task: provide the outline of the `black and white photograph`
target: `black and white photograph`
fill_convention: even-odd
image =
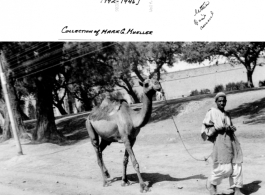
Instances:
[[[239,6],[240,1],[236,0],[230,4],[226,1],[181,1],[135,0],[98,0],[94,2],[80,1],[75,3],[70,0],[49,2],[26,0],[20,1],[2,3],[5,8],[0,16],[3,20],[0,37],[0,195],[132,195],[146,193],[152,195],[265,195],[265,151],[265,40],[262,22],[264,15],[261,0],[249,11],[251,3],[247,0]]]

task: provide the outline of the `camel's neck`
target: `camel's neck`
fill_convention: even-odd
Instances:
[[[150,119],[152,111],[152,96],[155,95],[151,92],[148,93],[150,94],[147,94],[143,93],[143,103],[142,108],[136,118],[137,118],[136,123],[136,127],[142,127],[147,124],[149,119]]]

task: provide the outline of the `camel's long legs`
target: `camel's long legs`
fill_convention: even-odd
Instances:
[[[104,163],[103,159],[102,154],[105,148],[109,145],[110,145],[110,143],[104,140],[101,140],[100,147],[99,145],[99,150],[101,154],[101,156],[103,167],[103,171],[106,177],[109,178],[110,178],[110,175]]]
[[[130,185],[130,183],[127,178],[127,172],[126,174],[127,168],[127,167],[129,159],[128,160],[129,155],[128,151],[125,149],[124,157],[123,162],[123,169],[122,184],[120,185],[125,186]],[[134,144],[136,139],[133,139],[131,142],[131,146],[132,148]]]
[[[103,178],[103,187],[111,185],[110,184],[110,182],[106,181],[108,180],[106,179],[110,177],[108,172],[104,164],[102,157],[102,152],[106,147],[109,143],[102,140],[99,146],[99,137],[97,133],[95,131],[90,123],[91,122],[87,122],[86,124],[87,128],[90,138],[92,144],[96,153],[97,157],[98,164],[101,170]]]
[[[132,145],[133,145],[131,140],[128,138],[129,139],[125,139],[125,146],[128,153],[130,157],[134,168],[137,174],[139,180],[140,186],[140,192],[145,192],[149,191],[148,187],[147,186],[144,182],[141,176],[140,171],[139,165],[135,157],[134,153],[132,149]]]

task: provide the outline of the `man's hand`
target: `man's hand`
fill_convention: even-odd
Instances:
[[[236,131],[236,127],[234,126],[230,126],[230,129],[235,132]]]
[[[230,131],[230,130],[234,132],[236,131],[236,127],[231,125],[232,126],[226,125],[225,124],[225,129],[226,131]]]

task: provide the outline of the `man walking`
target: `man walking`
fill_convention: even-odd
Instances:
[[[217,108],[211,108],[207,113],[203,121],[202,130],[202,138],[209,141],[213,142],[213,151],[212,155],[213,163],[213,169],[208,179],[207,183],[207,187],[210,191],[210,195],[214,195],[217,194],[217,185],[221,184],[222,179],[229,177],[230,188],[234,190],[234,195],[242,195],[239,189],[243,187],[243,180],[242,169],[243,157],[241,148],[239,143],[234,133],[236,130],[232,123],[231,118],[225,110],[226,102],[226,94],[220,91],[215,97]]]

